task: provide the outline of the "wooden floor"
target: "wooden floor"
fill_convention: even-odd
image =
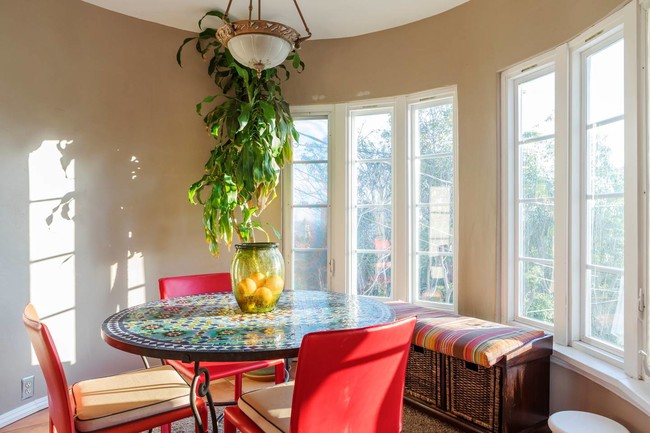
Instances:
[[[48,413],[46,408],[32,415],[18,421],[3,428],[0,428],[0,433],[48,433]]]

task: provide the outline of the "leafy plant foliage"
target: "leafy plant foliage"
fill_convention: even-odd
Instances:
[[[215,16],[223,20],[225,15],[220,11],[210,11],[199,20],[199,36],[185,39],[177,51],[177,63],[181,65],[181,53],[186,44],[195,40],[195,48],[204,60],[209,60],[208,72],[221,92],[204,98],[196,107],[197,114],[202,115],[208,131],[217,142],[206,164],[203,176],[188,189],[190,203],[203,205],[203,222],[207,241],[212,255],[218,255],[221,240],[230,246],[234,232],[242,242],[254,241],[254,230],[263,231],[268,241],[268,234],[258,219],[259,215],[275,197],[280,170],[286,162],[291,160],[291,142],[298,139],[289,107],[281,92],[281,82],[290,78],[290,72],[284,64],[264,70],[259,78],[254,71],[236,62],[227,48],[216,39],[216,29],[202,27],[203,20],[208,16]],[[305,66],[295,50],[287,58],[293,68],[300,73]],[[210,108],[203,114],[206,105],[211,104]]]

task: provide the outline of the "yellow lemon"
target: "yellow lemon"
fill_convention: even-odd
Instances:
[[[264,286],[268,288],[275,294],[276,294],[280,293],[283,289],[283,287],[284,283],[282,278],[278,275],[270,275],[266,280]]]
[[[237,287],[238,293],[239,291],[240,296],[251,296],[256,291],[257,287],[257,286],[254,280],[250,278],[246,278],[240,282]]]
[[[260,301],[259,304],[266,305],[271,304],[273,300],[274,296],[270,289],[266,287],[263,286],[256,289],[254,296]]]
[[[265,274],[261,272],[254,272],[248,277],[251,279],[255,282],[256,286],[256,287],[260,287],[264,285],[266,278]]]

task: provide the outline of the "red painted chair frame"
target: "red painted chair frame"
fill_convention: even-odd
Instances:
[[[294,433],[325,433],[351,431],[358,433],[394,433],[402,431],[403,400],[406,366],[416,318],[409,318],[396,322],[357,329],[317,332],[304,336],[300,350],[291,408],[290,431]],[[243,433],[264,433],[238,406],[229,406],[224,410],[224,433],[235,433],[235,427]]]
[[[193,295],[220,292],[228,292],[232,291],[230,273],[211,273],[193,275],[159,278],[159,291],[161,299],[173,298],[178,296]],[[231,376],[235,376],[234,403],[238,400],[242,392],[242,374],[254,370],[270,367],[275,367],[275,384],[282,383],[285,379],[285,364],[283,359],[271,360],[252,361],[242,362],[204,362],[200,365],[209,371],[210,381]],[[190,378],[194,377],[194,364],[173,360],[164,360],[167,364],[171,365],[184,375]]]
[[[48,398],[49,433],[79,433],[74,422],[75,406],[71,389],[68,385],[64,370],[52,337],[46,325],[41,322],[33,306],[29,303],[23,314],[23,321],[42,370],[46,382]],[[194,416],[188,400],[188,406],[111,427],[92,431],[95,433],[138,433],[159,426],[164,426],[181,419]],[[207,426],[207,413],[205,403],[201,398],[197,398],[196,403],[203,425]]]

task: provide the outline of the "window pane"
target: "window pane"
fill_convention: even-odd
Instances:
[[[624,159],[624,121],[620,120],[609,124],[588,129],[587,136],[588,161],[587,182],[587,194],[593,193],[597,194],[604,193],[623,193]]]
[[[449,103],[424,107],[419,107],[414,110],[417,121],[414,140],[418,155],[428,155],[442,153],[449,153],[453,152],[453,105]]]
[[[519,207],[520,213],[521,229],[520,244],[520,256],[526,257],[552,259],[553,255],[554,227],[554,207],[552,202],[540,203],[521,203]]]
[[[451,217],[451,208],[449,204],[440,203],[441,205],[424,206],[418,207],[418,222],[417,226],[418,240],[417,251],[435,253],[452,251],[453,243],[453,221]]]
[[[453,255],[421,255],[417,254],[418,286],[417,299],[427,301],[449,304],[453,304]]]
[[[587,239],[590,257],[587,258],[587,263],[602,266],[612,267],[622,269],[624,265],[624,231],[623,220],[624,218],[623,197],[617,198],[609,198],[590,200],[587,201],[589,224],[587,235]]]
[[[359,208],[357,211],[357,249],[382,250],[386,250],[390,249],[391,241],[392,221],[391,208]]]
[[[328,290],[328,242],[329,230],[328,226],[329,206],[328,175],[329,145],[329,119],[324,117],[296,118],[294,124],[300,135],[298,142],[293,142],[293,161],[291,165],[291,187],[292,207],[290,225],[287,229],[291,231],[291,253],[292,261],[290,265],[291,289],[316,290]]]
[[[521,309],[520,314],[524,317],[529,319],[536,320],[549,324],[553,324],[554,302],[553,279],[553,267],[549,265],[535,263],[528,261],[520,261],[520,300],[519,304]]]
[[[357,158],[361,160],[376,159],[390,159],[392,156],[392,117],[390,113],[378,113],[376,114],[371,114],[353,115],[353,137],[356,147],[356,152]]]
[[[391,268],[391,256],[389,251],[381,253],[359,253],[356,255],[357,259],[357,293],[360,295],[387,297],[392,297]]]
[[[519,140],[522,141],[541,136],[554,135],[555,98],[554,95],[555,73],[550,73],[523,83],[518,86],[519,110]]]
[[[516,303],[515,312],[518,318],[537,321],[552,325],[554,316],[553,285],[554,232],[555,147],[555,72],[547,72],[517,80],[515,90],[517,98],[514,129],[517,133],[515,187],[515,240],[517,259]]]
[[[293,213],[293,234],[294,248],[326,248],[327,244],[327,208],[294,208]]]
[[[585,62],[587,94],[587,123],[591,124],[624,114],[624,47],[623,38],[607,47],[587,57]]]
[[[293,163],[293,205],[326,204],[328,199],[327,188],[328,182],[327,163],[301,163],[297,164]]]
[[[295,251],[293,256],[294,264],[293,285],[293,290],[327,290],[327,250],[315,251]]]
[[[380,162],[374,163],[361,163],[357,164],[357,195],[356,202],[359,204],[374,204],[379,205],[390,204],[392,199],[392,168],[390,163]]]
[[[554,148],[555,146],[554,139],[546,140],[519,145],[519,165],[520,185],[519,192],[520,198],[537,198],[554,197]]]
[[[415,162],[418,166],[419,178],[419,195],[418,197],[419,203],[435,203],[445,202],[449,204],[453,190],[453,156],[443,156],[441,157],[421,159]]]
[[[624,325],[623,312],[623,279],[621,273],[615,273],[603,272],[592,270],[587,270],[586,277],[586,281],[588,292],[588,306],[590,309],[590,319],[586,334],[590,337],[612,345],[619,348],[623,348]]]
[[[622,278],[624,270],[624,124],[624,70],[623,39],[619,40],[584,58],[586,115],[587,123],[583,132],[586,144],[585,179],[583,202],[584,215],[585,259],[583,295],[583,307],[586,313],[582,323],[585,337],[592,338],[618,349],[623,348],[623,299]]]
[[[314,161],[321,160],[328,161],[328,118],[317,119],[297,119],[294,123],[296,129],[300,134],[298,142],[293,144],[293,161]]]

